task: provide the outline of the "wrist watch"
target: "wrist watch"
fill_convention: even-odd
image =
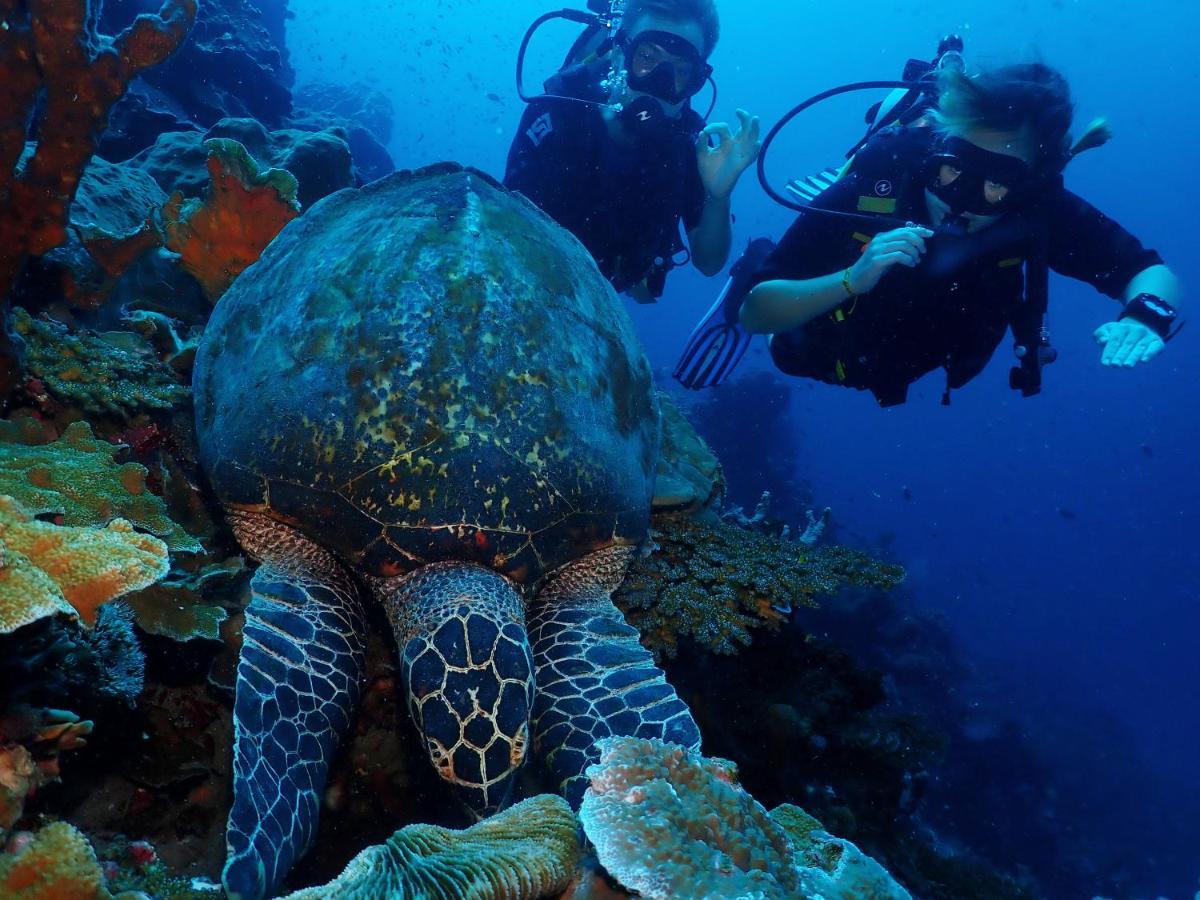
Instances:
[[[1150,293],[1141,293],[1127,303],[1118,320],[1131,319],[1151,329],[1165,341],[1174,336],[1172,330],[1178,321],[1178,311],[1166,301]]]

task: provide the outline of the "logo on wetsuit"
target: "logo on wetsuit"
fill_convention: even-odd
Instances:
[[[553,126],[550,113],[545,113],[533,122],[531,126],[525,133],[535,147],[539,146],[553,131]]]
[[[891,194],[893,187],[893,183],[889,180],[883,179],[878,181],[877,181],[874,188],[876,196],[885,197]]]

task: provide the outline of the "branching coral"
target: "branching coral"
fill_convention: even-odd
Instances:
[[[865,555],[842,547],[812,548],[726,523],[684,516],[658,518],[653,535],[655,547],[635,564],[614,599],[632,625],[640,630],[645,645],[656,653],[675,656],[679,636],[687,637],[715,653],[734,653],[751,642],[751,630],[761,627],[775,628],[787,620],[794,605],[815,605],[816,597],[832,594],[846,584],[890,588],[902,578],[902,570],[881,564]]]
[[[832,837],[797,807],[783,806],[770,814],[737,784],[736,768],[725,760],[707,759],[678,745],[627,737],[612,737],[599,740],[600,760],[586,771],[591,782],[580,811],[580,821],[602,864],[622,885],[649,899],[739,897],[773,900],[800,898],[827,900],[912,900],[885,870],[850,843]]]
[[[31,375],[41,380],[50,394],[66,405],[76,407],[85,412],[126,418],[141,411],[172,408],[186,401],[191,389],[178,381],[173,370],[159,361],[151,347],[135,348],[142,338],[130,333],[124,347],[111,339],[82,333],[70,333],[65,326],[45,318],[35,319],[19,307],[14,312],[15,330],[26,344],[26,368]]]
[[[163,211],[167,247],[181,255],[180,265],[199,281],[209,299],[214,302],[226,291],[236,277],[257,259],[282,228],[299,214],[296,178],[282,169],[262,169],[241,144],[229,139],[211,139],[204,144],[209,153],[208,168],[212,182],[208,196],[203,203],[195,201],[186,202],[178,191],[169,199]]]
[[[85,836],[67,822],[56,822],[39,830],[30,842],[11,855],[0,855],[0,896],[14,900],[100,900],[111,896],[105,888],[102,871],[93,849]]]
[[[67,603],[88,626],[94,623],[101,605],[125,593],[143,588],[164,577],[169,569],[167,546],[155,537],[135,531],[131,523],[117,518],[103,528],[59,526],[35,520],[9,496],[0,495],[0,551],[5,561],[0,573],[0,624],[7,632],[46,616],[46,610],[63,611],[60,603]]]
[[[396,832],[385,844],[367,849],[354,858],[339,878],[327,885],[292,893],[287,900],[321,900],[328,897],[362,900],[385,897],[419,897],[425,900],[532,900],[561,892],[573,878],[580,856],[576,821],[568,805],[560,796],[540,795],[522,802],[461,832],[428,825],[413,825]]]
[[[165,60],[186,38],[196,13],[196,0],[167,0],[158,15],[143,15],[113,40],[95,33],[93,4],[87,0],[0,0],[0,75],[5,87],[0,93],[0,247],[0,320],[6,318],[6,298],[13,280],[28,257],[42,255],[65,241],[70,206],[85,168],[104,129],[110,109],[140,72]],[[17,352],[4,327],[0,327],[0,398],[5,397],[18,378]],[[37,148],[22,168],[18,169],[40,96],[45,99],[36,121]]]
[[[121,517],[135,526],[163,539],[171,550],[179,552],[201,552],[200,543],[169,518],[164,501],[148,489],[146,483],[147,469],[134,463],[118,464],[114,457],[124,448],[96,439],[86,422],[70,424],[55,443],[37,446],[0,441],[0,494],[10,495],[33,516],[60,515],[62,524],[70,526],[103,525]]]

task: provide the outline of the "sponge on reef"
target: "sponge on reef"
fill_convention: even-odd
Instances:
[[[12,855],[0,855],[0,895],[8,900],[106,900],[111,896],[103,884],[103,874],[93,849],[85,836],[67,822],[56,822],[39,830],[30,843]]]
[[[568,804],[561,797],[539,794],[460,832],[431,825],[411,825],[395,833],[386,843],[368,849],[357,855],[334,882],[288,895],[287,900],[321,900],[334,896],[343,900],[372,900],[389,897],[429,900],[533,900],[563,891],[572,879],[581,857],[576,822]]]
[[[101,605],[125,593],[149,586],[169,572],[168,548],[158,538],[137,532],[129,522],[118,518],[103,528],[58,526],[36,520],[11,497],[0,495],[0,633],[7,633],[46,616],[61,612],[76,613],[88,625],[94,624]]]

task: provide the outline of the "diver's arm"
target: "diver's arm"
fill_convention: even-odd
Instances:
[[[1126,368],[1151,361],[1165,349],[1165,339],[1147,325],[1130,318],[1104,324],[1094,332],[1094,338],[1103,348],[1101,361],[1104,366]],[[1130,280],[1123,292],[1124,301],[1128,303],[1142,294],[1150,294],[1167,302],[1178,314],[1182,292],[1180,281],[1168,267],[1157,263],[1141,271]]]
[[[848,296],[842,280],[844,272],[802,280],[776,280],[759,283],[747,296],[740,310],[740,323],[749,333],[780,333],[799,327],[846,302]]]
[[[1180,280],[1164,263],[1147,267],[1132,278],[1124,290],[1124,300],[1128,302],[1144,292],[1153,295],[1171,304],[1176,310],[1180,310],[1183,290]]]
[[[934,233],[925,227],[913,226],[878,234],[867,245],[852,266],[836,273],[803,280],[776,279],[762,282],[749,293],[740,311],[740,323],[750,333],[778,333],[799,327],[856,297],[871,292],[890,268],[896,265],[918,266],[926,250],[925,240]]]
[[[728,259],[732,244],[731,206],[729,197],[716,197],[710,195],[706,200],[699,222],[687,235],[694,265],[703,274],[710,277],[719,273],[724,267]]]

